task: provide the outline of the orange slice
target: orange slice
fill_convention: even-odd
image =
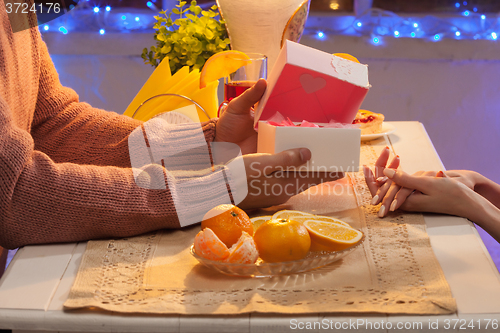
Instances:
[[[221,78],[225,77],[234,72],[241,67],[246,65],[251,62],[250,58],[243,52],[232,50],[227,51],[223,51],[215,54],[208,59],[205,63],[202,69],[200,77],[200,89],[205,87],[209,83],[217,80]]]
[[[334,53],[334,55],[345,59],[350,60],[355,62],[360,63],[357,58],[349,54],[345,53]]]
[[[300,211],[294,210],[283,210],[275,213],[272,217],[273,220],[288,219],[294,220],[294,217],[310,216],[314,216],[312,214]]]
[[[257,250],[256,245],[251,235],[243,231],[241,236],[237,242],[229,249],[230,254],[225,260],[226,262],[233,263],[252,264],[256,262],[259,257],[259,254]]]
[[[251,221],[253,225],[253,229],[254,231],[258,229],[257,228],[265,222],[272,219],[272,216],[260,216],[252,218],[249,220]]]
[[[360,241],[363,235],[362,232],[352,228],[341,225],[328,222],[311,220],[304,221],[304,224],[310,235],[312,243],[316,244],[324,250],[333,251],[337,251],[345,249],[354,245]]]
[[[303,223],[308,220],[320,221],[332,223],[340,225],[347,227],[352,227],[347,223],[345,222],[335,218],[327,216],[313,215],[306,215],[304,216],[296,216],[292,218],[294,220],[298,222]]]

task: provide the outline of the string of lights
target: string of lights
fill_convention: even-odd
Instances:
[[[323,40],[334,35],[343,35],[366,36],[373,45],[382,45],[385,38],[417,38],[426,39],[437,42],[445,38],[462,39],[487,40],[496,41],[500,33],[500,15],[495,13],[483,14],[478,12],[476,8],[467,8],[467,1],[455,3],[456,9],[463,9],[460,15],[429,15],[412,17],[399,15],[393,12],[372,8],[358,16],[348,15],[321,16],[310,13],[304,34]],[[108,32],[120,32],[127,33],[133,31],[145,32],[149,30],[153,31],[154,17],[160,10],[156,5],[156,0],[147,1],[148,10],[130,9],[126,12],[123,8],[114,9],[109,6],[101,7],[92,4],[90,0],[79,2],[77,7],[57,19],[41,26],[42,31],[58,31],[66,35],[72,31],[83,32],[96,32],[102,35]]]
[[[71,8],[66,14],[55,19],[40,26],[41,32],[52,32],[56,31],[65,34],[72,32],[96,32],[102,35],[108,32],[117,32],[128,33],[132,31],[139,31],[144,32],[149,30],[153,31],[153,26],[156,20],[153,17],[161,10],[156,6],[157,0],[147,1],[147,9],[127,8],[119,8],[115,9],[110,6],[99,6],[93,3],[89,0],[85,0],[79,2],[75,8]]]
[[[496,41],[500,33],[500,17],[498,13],[480,14],[476,7],[468,8],[467,1],[455,3],[456,9],[463,10],[458,14],[425,15],[411,17],[407,16],[402,16],[392,12],[375,8],[370,9],[358,16],[349,16],[337,17],[327,22],[322,18],[317,19],[313,16],[309,17],[305,33],[311,35],[320,40],[324,40],[331,35],[344,35],[367,36],[373,45],[382,45],[385,38],[416,38],[425,39],[437,42],[445,38],[456,39],[490,40]]]

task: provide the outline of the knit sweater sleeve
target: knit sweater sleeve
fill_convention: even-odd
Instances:
[[[163,228],[178,228],[180,224],[172,193],[179,193],[178,183],[168,181],[164,189],[149,189],[137,185],[130,163],[127,140],[129,133],[142,124],[125,117],[94,109],[84,103],[79,103],[75,92],[61,86],[54,68],[43,42],[34,39],[33,43],[39,43],[40,51],[38,89],[26,89],[36,94],[36,110],[33,116],[31,133],[17,125],[13,116],[16,106],[0,95],[0,246],[11,248],[32,244],[70,242],[113,237],[127,237]],[[213,186],[226,179],[231,184],[231,175],[226,175],[223,168],[196,178],[191,184],[196,193],[204,193],[210,188],[211,204],[217,203],[219,197],[224,203],[228,194],[226,186]],[[215,126],[213,121],[203,125],[202,133],[209,142],[214,136]],[[178,137],[170,135],[171,144],[176,145]],[[11,89],[13,94],[24,88],[20,85]],[[6,83],[11,80],[4,71],[3,75]],[[190,204],[197,204],[192,192]],[[183,143],[192,139],[188,136],[183,136]]]
[[[31,133],[35,141],[35,149],[45,152],[56,162],[71,162],[80,164],[109,165],[125,167],[130,167],[130,162],[127,139],[129,134],[142,123],[129,117],[120,115],[116,113],[93,108],[89,104],[79,101],[78,96],[74,90],[61,85],[57,73],[44,42],[39,38],[40,60],[40,78],[37,103]],[[203,128],[207,142],[212,142],[215,135],[215,119],[205,123]]]

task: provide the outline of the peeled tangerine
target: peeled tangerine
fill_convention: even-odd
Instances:
[[[254,240],[247,232],[243,231],[242,234],[236,243],[229,249],[227,247],[210,228],[205,228],[197,234],[194,240],[194,248],[196,253],[200,256],[209,260],[222,261],[233,263],[241,263],[248,264],[255,263],[259,256]]]

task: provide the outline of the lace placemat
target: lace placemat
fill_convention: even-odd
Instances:
[[[227,276],[204,267],[188,252],[199,226],[172,231],[161,231],[127,239],[106,240],[89,242],[74,284],[64,305],[66,309],[97,307],[108,311],[168,314],[234,314],[254,312],[269,313],[359,313],[363,312],[413,314],[447,314],[456,312],[456,305],[438,262],[432,251],[422,214],[392,213],[384,219],[379,219],[376,214],[378,208],[369,205],[370,197],[362,172],[349,174],[348,180],[325,184],[312,188],[293,198],[286,208],[297,209],[341,218],[364,232],[366,236],[363,245],[343,259],[332,264],[309,272],[269,278],[246,278]],[[373,146],[362,145],[362,164],[373,165],[378,155]]]

